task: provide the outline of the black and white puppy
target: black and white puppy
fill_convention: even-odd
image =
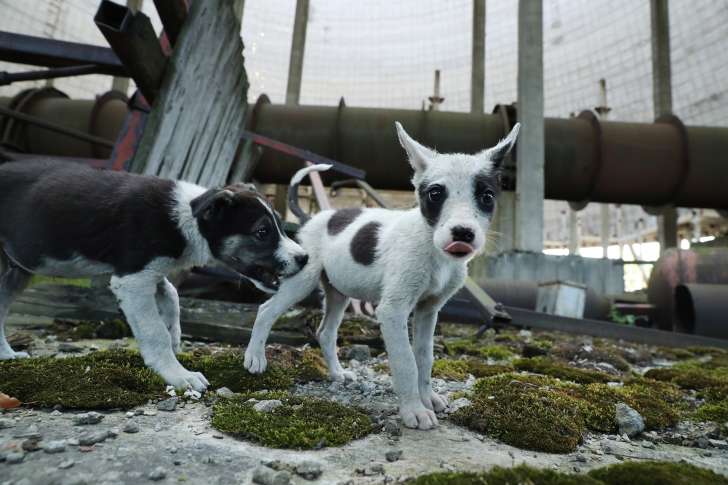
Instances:
[[[12,351],[4,335],[4,323],[11,303],[26,287],[32,274],[74,278],[111,274],[110,286],[137,340],[146,365],[159,373],[167,383],[176,387],[203,391],[209,383],[202,374],[186,370],[174,356],[180,347],[179,301],[177,291],[167,278],[170,273],[197,266],[221,263],[254,282],[261,289],[275,293],[281,279],[297,274],[309,259],[306,252],[283,232],[280,220],[264,198],[249,185],[239,184],[209,190],[193,184],[119,172],[97,170],[79,164],[42,161],[20,161],[0,165],[0,359],[27,357],[25,353]]]
[[[444,409],[447,400],[432,390],[433,335],[438,312],[446,302],[463,284],[467,274],[467,264],[484,246],[499,189],[502,160],[515,144],[519,128],[517,123],[510,134],[494,147],[473,155],[458,153],[441,154],[416,142],[396,123],[398,135],[413,168],[418,207],[410,210],[360,209],[356,208],[320,212],[305,223],[297,236],[310,257],[309,264],[295,276],[284,281],[276,294],[260,307],[245,355],[245,367],[253,373],[262,372],[266,369],[265,343],[274,322],[289,307],[302,299],[321,282],[325,295],[325,313],[317,335],[331,378],[335,380],[351,379],[355,376],[340,365],[336,350],[337,331],[350,298],[377,303],[376,315],[387,350],[395,390],[399,398],[401,418],[406,426],[428,429],[438,424],[434,412]],[[297,173],[292,179],[289,200],[296,200],[296,187],[303,176],[313,170],[327,170],[330,165],[314,165]],[[407,320],[414,313],[413,348],[410,344]]]

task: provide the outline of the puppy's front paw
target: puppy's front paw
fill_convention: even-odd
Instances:
[[[199,392],[204,392],[209,384],[204,375],[198,372],[192,372],[185,369],[180,366],[180,368],[173,371],[161,372],[160,373],[167,384],[171,385],[178,389],[192,389]]]
[[[412,403],[414,404],[400,405],[400,416],[405,426],[411,428],[417,428],[423,430],[427,430],[433,428],[438,425],[438,421],[433,411],[424,407],[421,403]]]
[[[444,410],[448,405],[448,401],[446,397],[442,395],[438,394],[433,391],[429,390],[421,394],[421,399],[424,406],[428,409],[433,410],[436,412],[440,412]]]
[[[258,374],[262,373],[266,370],[267,366],[267,360],[264,351],[258,351],[255,349],[248,347],[245,352],[244,366],[250,373],[254,374]]]
[[[26,352],[19,352],[13,351],[11,350],[10,352],[6,353],[0,353],[0,360],[6,360],[19,359],[28,358],[30,357],[28,353]]]
[[[330,378],[332,381],[345,382],[353,382],[357,380],[357,376],[354,372],[345,370],[342,368],[330,371]]]

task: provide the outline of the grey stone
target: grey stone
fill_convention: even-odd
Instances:
[[[167,473],[165,469],[161,467],[158,467],[148,474],[148,478],[153,481],[159,481],[164,479],[167,475]]]
[[[369,345],[359,344],[354,345],[350,346],[347,352],[346,358],[356,360],[360,362],[364,362],[368,361],[371,357],[371,351]]]
[[[13,435],[14,438],[25,439],[34,439],[38,440],[41,439],[41,435],[36,425],[30,425],[25,428],[19,429],[14,432]]]
[[[0,419],[0,430],[14,427],[15,425],[13,421],[9,419]]]
[[[68,469],[74,466],[75,465],[75,461],[70,459],[62,462],[58,465],[58,468],[63,469]]]
[[[728,449],[728,443],[724,440],[713,439],[709,439],[709,441],[710,445],[716,448],[721,449]]]
[[[73,417],[73,423],[76,425],[92,425],[100,423],[104,418],[105,416],[99,413],[95,412],[89,412],[87,413],[78,414]]]
[[[309,460],[306,460],[296,465],[294,470],[296,474],[307,480],[315,480],[319,478],[323,472],[321,464],[317,462]]]
[[[400,448],[396,450],[390,450],[385,453],[385,457],[388,462],[394,462],[398,461],[401,457],[403,452]]]
[[[472,403],[470,400],[464,397],[461,397],[451,402],[446,409],[446,412],[453,413],[464,407],[468,406]]]
[[[29,438],[22,441],[21,446],[24,451],[29,452],[34,452],[40,449],[39,441],[40,443],[40,438]]]
[[[61,342],[58,346],[58,351],[65,353],[78,353],[83,351],[84,350],[81,346],[68,342]]]
[[[133,421],[128,421],[124,426],[122,430],[125,433],[133,434],[134,433],[138,433],[140,430],[139,425]]]
[[[57,440],[53,441],[50,441],[44,444],[43,449],[46,453],[52,454],[64,452],[66,448],[66,442],[63,440]]]
[[[259,466],[253,471],[252,482],[261,485],[289,485],[291,482],[291,475],[285,471],[276,471],[264,466]]]
[[[6,452],[5,457],[7,463],[11,464],[15,464],[20,463],[24,460],[25,454],[21,451],[11,451],[7,453]]]
[[[702,449],[706,449],[711,446],[709,439],[703,436],[699,436],[695,441],[695,443],[697,447]]]
[[[177,406],[179,401],[179,397],[172,397],[165,400],[161,401],[157,404],[157,409],[161,411],[171,412],[175,410]]]
[[[219,388],[216,392],[217,395],[224,398],[230,398],[234,396],[234,394],[230,389],[226,387],[221,387],[223,388]]]
[[[105,441],[109,436],[108,431],[105,430],[103,431],[87,432],[78,437],[79,445],[84,446],[89,446]]]
[[[368,476],[383,475],[385,472],[383,464],[379,463],[373,463],[369,464],[363,468],[357,468],[356,472],[361,475]]]
[[[644,430],[645,426],[643,417],[635,410],[626,404],[617,402],[615,412],[620,434],[625,434],[631,437],[640,433]]]
[[[263,400],[258,402],[253,405],[255,411],[265,413],[270,412],[283,404],[280,400],[275,399],[273,400]]]
[[[384,430],[386,433],[392,436],[401,436],[401,429],[399,424],[396,420],[390,419],[385,423]]]

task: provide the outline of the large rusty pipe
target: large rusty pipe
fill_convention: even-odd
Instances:
[[[728,321],[726,317],[728,313],[728,285],[710,284],[686,284],[675,287],[675,311],[682,330],[686,332],[709,337],[728,339]]]
[[[728,177],[728,128],[686,127],[674,116],[651,123],[601,122],[588,111],[578,117],[567,119],[545,118],[546,147],[545,188],[547,198],[581,202],[586,201],[636,204],[654,206],[671,205],[728,209],[728,192],[721,186]],[[293,106],[258,103],[251,117],[249,129],[266,136],[316,152],[366,170],[368,183],[379,189],[410,190],[410,169],[396,137],[394,122],[399,120],[416,139],[442,152],[461,152],[472,153],[493,145],[506,134],[505,120],[500,116],[436,111],[420,111],[347,107]],[[286,183],[301,164],[298,160],[266,149],[254,176],[263,182]]]

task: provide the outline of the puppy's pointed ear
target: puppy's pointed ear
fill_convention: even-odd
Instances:
[[[503,162],[505,158],[515,145],[517,140],[518,134],[520,130],[520,123],[516,123],[508,135],[494,147],[484,150],[481,154],[484,159],[492,162],[494,170],[502,167]]]
[[[432,158],[436,156],[437,152],[420,144],[410,137],[399,122],[395,122],[399,141],[401,145],[405,150],[408,156],[410,163],[416,172],[420,172],[425,171]]]
[[[192,214],[196,219],[211,220],[216,218],[222,211],[226,207],[233,206],[235,195],[231,190],[216,188],[207,191],[191,201]]]

